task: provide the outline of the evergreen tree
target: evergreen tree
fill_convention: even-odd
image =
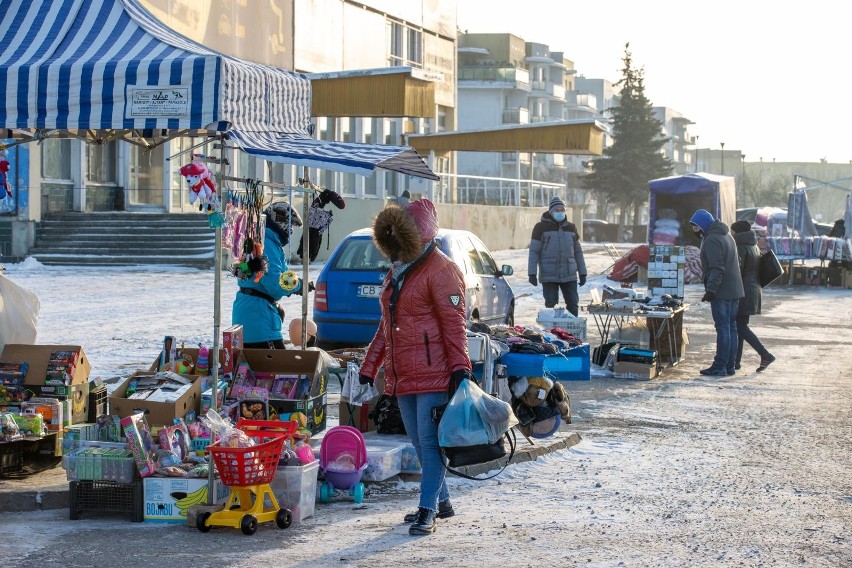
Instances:
[[[633,208],[633,224],[638,224],[640,207],[649,200],[649,180],[669,176],[672,171],[672,164],[663,152],[663,147],[669,140],[662,135],[662,123],[654,117],[651,103],[645,95],[644,69],[634,69],[628,42],[625,46],[623,61],[622,78],[614,85],[620,88],[618,105],[608,110],[612,114],[613,144],[603,150],[603,156],[585,164],[591,172],[582,177],[583,186],[594,193],[599,203],[603,202],[620,206],[622,211],[622,222],[626,221],[625,213]]]

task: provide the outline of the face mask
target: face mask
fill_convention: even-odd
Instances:
[[[561,222],[565,220],[566,218],[566,213],[564,212],[554,212],[556,213],[552,213],[552,218],[557,222]]]

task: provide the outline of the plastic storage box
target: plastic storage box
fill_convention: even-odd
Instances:
[[[277,468],[275,476],[270,484],[272,490],[280,506],[291,510],[293,522],[299,522],[314,515],[317,491],[317,481],[320,462],[316,460],[310,464],[295,466],[285,466]]]
[[[398,444],[390,445],[384,445],[369,441],[367,445],[368,464],[361,477],[361,481],[382,481],[399,474],[401,471],[401,462],[403,449],[403,445]]]
[[[127,484],[132,483],[136,474],[136,466],[131,451],[127,449],[107,448],[85,448],[63,456],[62,461],[68,481],[81,480],[104,480]]]
[[[543,329],[548,330],[555,328],[561,328],[575,336],[579,340],[585,342],[587,337],[587,321],[585,317],[575,317],[564,308],[557,308],[553,309],[540,309],[536,321]]]
[[[559,354],[549,355],[521,353],[508,353],[502,356],[499,362],[507,367],[507,376],[530,376],[539,377],[544,376],[555,380],[564,381],[590,380],[590,353],[588,344],[585,344],[566,350]]]

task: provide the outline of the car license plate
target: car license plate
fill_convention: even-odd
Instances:
[[[360,297],[378,298],[381,294],[382,285],[359,285],[357,291],[357,296]]]

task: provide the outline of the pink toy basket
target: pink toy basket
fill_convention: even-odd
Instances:
[[[364,485],[360,482],[362,473],[368,464],[366,445],[360,430],[350,426],[340,425],[332,428],[326,433],[322,440],[320,450],[320,467],[324,474],[325,481],[320,487],[320,498],[322,502],[328,503],[335,489],[347,490],[349,495],[353,496],[356,503],[362,503],[364,495]]]

